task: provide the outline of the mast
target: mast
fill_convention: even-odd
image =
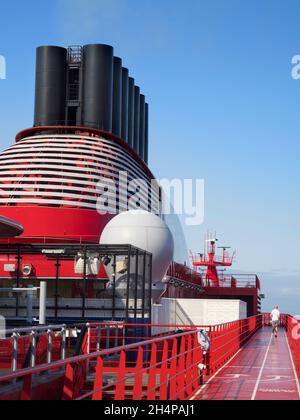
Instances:
[[[220,247],[223,251],[221,257],[216,256],[216,244],[219,240],[215,237],[213,238],[208,238],[206,241],[206,250],[204,254],[200,254],[200,259],[193,259],[193,265],[195,268],[202,267],[207,267],[206,276],[206,283],[208,286],[211,282],[213,287],[220,287],[220,280],[218,271],[218,267],[228,267],[232,266],[234,255],[230,255],[228,251],[229,247]]]

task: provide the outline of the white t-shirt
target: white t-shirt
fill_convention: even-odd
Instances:
[[[275,322],[280,320],[280,311],[277,309],[273,309],[273,311],[271,313],[271,318],[272,322]]]

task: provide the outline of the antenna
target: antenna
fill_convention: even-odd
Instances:
[[[223,250],[223,256],[222,254],[223,262],[226,262],[226,260],[230,260],[230,258],[227,252],[228,249],[231,249],[231,247],[227,246],[221,246],[223,247],[218,247],[218,248]]]

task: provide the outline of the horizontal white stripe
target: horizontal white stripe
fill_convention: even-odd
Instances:
[[[45,171],[41,170],[30,170],[30,171],[19,169],[20,170],[9,171],[5,171],[1,170],[0,173],[0,181],[1,179],[1,175],[16,175],[16,174],[25,175],[44,175],[53,176],[56,172],[58,176],[62,176],[66,178],[66,182],[68,181],[67,178],[71,178],[70,181],[72,181],[72,178],[79,178],[89,179],[93,177],[94,181],[98,181],[103,178],[100,176],[95,176],[87,174],[80,173],[66,172]],[[13,179],[15,178],[12,176],[12,180]],[[44,178],[39,178],[42,179]]]
[[[136,166],[142,170],[142,169],[135,159],[130,155],[126,149],[118,145],[114,142],[109,140],[101,139],[94,140],[89,137],[81,137],[63,136],[59,139],[47,136],[44,141],[48,147],[52,147],[56,144],[53,142],[58,142],[64,146],[63,148],[68,150],[69,148],[81,150],[86,150],[90,155],[91,151],[94,153],[100,152],[103,155],[106,151],[110,156],[112,152],[116,152],[116,159],[121,155],[122,161],[125,159],[129,163]],[[27,148],[28,144],[28,139],[26,139],[22,147]],[[14,149],[18,148],[19,143],[18,143],[11,147]],[[34,142],[39,142],[39,140],[35,139]],[[75,145],[74,143],[74,139],[77,139]],[[98,151],[94,149],[98,149]]]
[[[44,143],[50,146],[55,145],[55,142],[61,144],[66,147],[71,148],[85,149],[89,152],[95,148],[102,152],[105,150],[110,153],[115,152],[117,156],[121,153],[123,156],[125,158],[136,164],[136,160],[130,155],[126,149],[117,144],[113,141],[108,140],[101,138],[95,139],[90,137],[70,135],[54,136],[53,137],[48,135],[49,136],[33,137],[25,139],[21,142],[17,143],[7,150],[11,149],[26,148],[31,144],[35,145],[38,143],[43,146]]]
[[[12,192],[2,193],[0,191],[0,197],[5,197],[0,201],[3,202],[15,203],[24,202],[32,202],[32,199],[41,204],[44,202],[48,202],[49,197],[55,199],[55,203],[58,204],[63,205],[69,197],[74,195],[66,192],[61,194],[51,193],[51,192],[47,194],[45,193],[38,194],[34,192],[30,192],[29,194],[19,194]],[[147,210],[149,207],[149,201],[145,200],[141,197],[134,197],[137,199],[135,200],[129,197],[120,198],[117,200],[114,195],[108,195],[104,198],[109,200],[109,202],[118,202],[118,205],[126,207],[131,203],[138,203]],[[93,206],[98,200],[101,201],[101,197],[96,195],[94,200],[89,199],[84,195],[78,196],[78,202],[76,201],[77,207],[82,203],[87,202]],[[152,200],[151,203],[151,208],[159,208],[159,203]]]
[[[75,177],[79,178],[83,177],[88,179],[92,176],[87,173],[90,171],[83,168],[72,167],[72,169],[79,170],[79,173],[73,173],[60,171],[63,169],[69,169],[64,166],[52,165],[43,164],[45,165],[18,165],[14,166],[14,165],[6,167],[6,169],[11,167],[14,171],[4,171],[0,164],[0,183],[1,181],[1,175],[14,175],[18,173],[26,175],[36,174],[37,175],[41,174],[52,175],[55,171],[42,171],[37,168],[50,169],[59,169],[59,175],[72,178]],[[99,170],[98,171],[94,170],[89,170],[102,176],[98,177],[94,176],[94,181],[101,181],[107,179],[113,179],[117,184],[119,180],[117,176],[118,175],[111,171]],[[141,194],[148,198],[148,190],[150,184],[145,180],[140,184],[138,180],[132,179],[128,173],[129,180],[131,187],[139,186],[143,188],[141,188]],[[159,200],[159,195],[154,189],[152,194],[155,199]],[[30,171],[17,170],[23,167],[27,169],[32,167],[34,169]],[[43,182],[43,177],[39,178],[39,182]],[[11,180],[15,180],[15,176],[11,176]],[[63,182],[70,182],[67,178]],[[25,178],[22,179],[26,182]],[[32,186],[34,187],[34,183]]]
[[[89,161],[102,162],[104,164],[108,164],[108,161],[118,168],[119,168],[123,171],[130,171],[134,173],[134,177],[137,178],[141,177],[150,180],[141,169],[137,163],[133,161],[128,160],[125,156],[121,158],[119,156],[113,157],[109,152],[97,153],[98,158],[90,154],[90,156],[81,154],[81,151],[73,150],[74,153],[62,153],[62,150],[55,148],[48,148],[47,147],[47,151],[56,152],[52,154],[44,153],[46,149],[41,149],[38,154],[31,150],[26,153],[12,154],[8,156],[0,156],[0,164],[5,164],[18,162],[31,161],[37,161],[37,159],[41,159],[49,161],[53,159],[45,159],[48,158],[57,158],[61,156],[61,158],[69,158],[76,161],[82,161],[86,162],[86,165],[97,166],[94,162]],[[66,162],[70,162],[67,159]]]
[[[60,205],[58,206],[66,205],[78,208],[84,208],[96,210],[96,204],[91,204],[83,202],[72,201],[64,200],[59,200],[43,199],[45,200],[29,198],[27,199],[1,199],[0,197],[0,203],[10,203],[29,204],[50,205]],[[103,207],[103,210],[107,211],[111,210],[112,212],[116,209],[115,208],[109,207]],[[120,206],[120,210],[123,211],[123,210],[127,210],[127,206]],[[147,207],[140,206],[142,207],[139,208],[147,210],[149,208]]]
[[[70,186],[70,180],[55,178],[18,178],[14,177],[8,178],[0,178],[0,189],[24,189],[28,188],[33,190],[38,189],[66,190],[64,189],[77,190],[82,191],[83,189],[92,192],[97,191],[102,194],[104,192],[104,188],[96,182],[80,181],[72,181],[72,184],[78,185],[82,185],[81,187]],[[148,197],[148,190],[142,189],[139,193],[143,195]],[[117,189],[122,194],[126,193],[126,186],[124,189],[122,186]],[[19,182],[8,184],[3,182],[5,181],[12,182],[17,181]],[[94,189],[90,188],[86,188],[82,187],[83,186],[95,187]],[[31,181],[31,183],[25,183]],[[44,182],[44,184],[41,183]],[[63,184],[66,183],[66,185]]]
[[[36,140],[34,141],[26,140],[22,143],[17,143],[13,145],[4,151],[5,155],[9,153],[11,149],[17,152],[25,150],[29,148],[34,151],[40,148],[50,147],[58,147],[70,152],[70,149],[83,150],[95,152],[102,152],[103,150],[107,152],[114,153],[116,156],[121,154],[130,159],[136,162],[132,156],[124,149],[119,146],[115,146],[113,143],[109,143],[104,140],[100,140],[96,142],[92,142],[87,140],[78,141],[71,137],[65,137],[62,139],[58,139],[54,137],[48,137],[47,140]]]
[[[53,205],[60,205],[58,206],[66,205],[79,208],[81,207],[83,208],[87,208],[95,210],[96,206],[95,204],[90,204],[83,202],[71,201],[63,200],[37,199],[30,198],[24,199],[1,199],[0,197],[0,203],[12,203],[16,204],[17,203],[46,205],[46,204]]]
[[[128,167],[124,163],[120,158],[120,165],[116,165],[116,172],[119,170],[123,171],[128,172],[131,177],[135,179],[136,178],[145,179],[151,186],[151,180],[141,171],[140,171],[139,167],[136,163]],[[92,157],[84,156],[80,155],[80,159],[87,158],[85,159],[95,160],[99,162],[103,162],[100,167],[110,169],[111,171],[111,165],[107,165],[107,160],[112,158],[109,156],[104,156],[104,158],[100,159]],[[21,156],[16,156],[16,158],[12,160],[5,160],[1,162],[0,163],[1,166],[4,161],[5,164],[10,163],[16,163],[23,162],[27,160],[27,156],[19,155]],[[47,158],[47,154],[42,153],[40,157],[35,157],[30,162],[49,162],[49,160],[43,158]],[[72,163],[68,160],[56,159],[56,162],[61,162]],[[91,166],[99,167],[100,166],[91,162],[87,164]],[[59,151],[58,149],[56,154],[51,155],[57,158],[57,154]],[[75,154],[74,155],[70,155],[74,160]],[[3,169],[7,166],[3,165],[2,167]],[[67,157],[64,154],[63,157]],[[74,165],[74,162],[71,164]],[[77,161],[80,162],[80,160]]]
[[[15,148],[22,147],[22,145],[31,143],[35,144],[41,141],[48,144],[50,146],[56,142],[60,143],[66,146],[74,148],[78,146],[85,149],[89,152],[91,152],[91,147],[88,146],[91,145],[94,151],[95,147],[101,151],[106,150],[110,153],[115,151],[117,156],[119,156],[121,152],[122,157],[134,164],[137,164],[136,160],[132,157],[126,149],[112,140],[108,140],[103,138],[95,138],[86,136],[66,135],[57,135],[53,136],[36,136],[24,139],[21,143],[19,142],[15,145],[11,147]]]
[[[95,182],[80,180],[75,180],[77,179],[72,180],[64,178],[42,177],[17,177],[13,176],[9,177],[1,177],[1,171],[0,174],[0,186],[2,182],[15,182],[13,181],[22,182],[44,182],[49,183],[55,185],[56,183],[59,188],[62,187],[62,184],[72,182],[72,184],[80,185],[97,186],[98,184],[99,183]],[[16,187],[21,188],[24,184],[20,184],[16,183],[17,184],[12,184],[11,183],[12,187]],[[32,186],[35,184],[29,184]]]
[[[44,173],[48,175],[52,175],[54,173],[42,171],[17,171],[3,172],[0,170],[0,185],[4,188],[6,184],[2,181],[5,180],[12,183],[14,181],[18,179],[19,181],[24,183],[33,181],[34,183],[33,179],[40,183],[47,179],[52,183],[59,183],[58,179],[40,177],[39,179],[23,176],[23,178],[12,176],[18,174],[28,175],[35,174],[40,174]],[[118,179],[113,174],[103,172],[103,176],[97,179],[95,176],[94,180],[95,182],[82,181],[74,180],[73,177],[80,178],[85,177],[83,178],[89,179],[91,176],[80,174],[80,176],[76,174],[71,174],[71,176],[67,173],[60,172],[60,175],[64,175],[66,177],[62,181],[67,187],[69,183],[72,183],[80,185],[87,185],[91,186],[96,185],[99,183],[101,188],[101,183],[105,184],[105,182],[110,181],[114,181],[118,189]],[[135,187],[141,187],[139,193],[147,198],[150,191],[154,199],[159,200],[158,194],[156,193],[155,188],[152,193],[147,184],[144,187],[144,184],[137,181],[130,181],[130,192],[135,192]],[[8,172],[12,174],[11,178],[2,178],[1,174],[8,174]],[[13,188],[18,188],[18,185],[20,185],[19,188],[22,188],[24,184],[20,183],[20,184],[11,184]],[[41,188],[45,188],[45,184],[39,184]],[[34,188],[35,184],[31,183],[29,187]],[[59,189],[65,186],[60,184]],[[120,184],[120,188],[122,188],[122,184]],[[70,177],[71,179],[66,178]]]
[[[96,190],[73,188],[72,187],[68,188],[71,192],[60,190],[63,192],[55,191],[36,191],[38,190],[25,191],[23,188],[22,191],[10,191],[12,190],[5,191],[1,186],[0,191],[0,196],[9,196],[13,197],[15,196],[48,197],[68,197],[77,198],[86,201],[96,201],[100,196],[105,194],[105,198],[115,198],[115,194],[113,193]],[[147,205],[148,200],[143,199],[140,194],[136,199]],[[125,202],[127,197],[127,201],[131,196],[124,197],[125,193],[124,191],[124,195],[119,197],[120,202]],[[79,191],[81,194],[72,194],[72,191]],[[96,195],[87,195],[90,193],[94,194]]]
[[[113,141],[101,138],[86,136],[65,134],[52,136],[51,135],[35,136],[24,139],[11,147],[0,155],[0,189],[3,195],[11,198],[0,199],[1,203],[11,203],[54,204],[90,208],[94,208],[99,196],[103,194],[109,198],[114,198],[114,194],[107,193],[97,186],[99,181],[113,179],[118,187],[119,175],[120,171],[126,172],[131,186],[131,193],[136,193],[135,198],[140,200],[141,208],[148,208],[150,187],[152,186],[152,181],[144,171],[142,167],[128,152],[125,148]],[[120,183],[119,196],[119,206],[127,210],[126,199],[132,197]],[[152,194],[152,201],[159,203],[158,187]],[[141,187],[139,192],[134,191],[136,186]],[[138,180],[142,181],[140,186]],[[57,179],[54,175],[60,176]]]
[[[51,170],[52,169],[56,171],[58,170],[59,175],[65,171],[77,171],[78,174],[83,173],[90,174],[91,172],[90,176],[97,175],[102,173],[106,175],[111,175],[115,177],[115,179],[118,172],[116,168],[115,172],[111,167],[107,165],[102,165],[100,168],[102,169],[96,169],[87,167],[82,167],[74,165],[53,165],[46,163],[39,163],[35,164],[31,164],[17,165],[19,164],[11,165],[0,165],[0,171],[4,173],[8,169],[13,169],[20,172],[23,168],[36,170],[43,169],[47,169]],[[107,171],[101,170],[103,169],[107,169]],[[77,176],[76,172],[72,172]],[[130,171],[128,174],[131,177]]]
[[[58,160],[58,155],[56,154],[51,157],[54,157],[50,160],[46,154],[41,154],[39,157],[33,156],[29,158],[26,156],[19,156],[13,159],[6,160],[4,161],[0,161],[0,167],[6,168],[10,164],[16,165],[20,163],[27,166],[27,162],[30,162],[30,164],[34,164],[35,162],[42,163],[63,163],[71,166],[75,168],[77,164],[84,165],[86,169],[93,168],[103,168],[112,169],[112,163],[114,167],[113,169],[117,172],[123,171],[131,173],[134,178],[138,177],[139,179],[138,172],[135,167],[125,165],[120,159],[120,162],[112,162],[109,156],[101,158],[94,159],[91,157],[84,157],[80,155],[76,156],[77,155],[70,156],[70,159],[64,159],[68,156],[63,155]],[[148,183],[149,180],[144,174],[141,179],[145,179]],[[95,160],[96,162],[88,161],[90,160]],[[99,164],[95,163],[99,161]]]
[[[34,190],[30,189],[12,190],[6,190],[0,187],[0,197],[9,197],[13,198],[18,196],[19,197],[49,197],[68,197],[72,196],[72,193],[80,192],[80,195],[75,194],[80,199],[84,200],[88,200],[88,194],[93,194],[93,190],[74,189],[65,189],[48,191]],[[127,204],[129,200],[133,201],[135,200],[148,207],[149,199],[139,194],[134,196],[134,197],[130,194],[127,195],[127,191],[125,191],[117,195],[112,192],[101,192],[99,193],[95,192],[94,201],[103,196],[104,199],[117,200],[121,203]],[[157,206],[158,204],[157,200],[152,200],[153,205]]]
[[[10,193],[13,195],[15,191],[20,190],[29,190],[33,192],[41,190],[51,190],[64,192],[65,191],[77,191],[94,194],[101,195],[105,194],[105,196],[112,196],[116,194],[109,191],[104,191],[104,188],[97,188],[91,189],[93,188],[74,187],[69,185],[61,186],[63,185],[57,185],[35,184],[3,184],[2,185],[0,181],[0,192],[2,191],[6,193]],[[117,190],[121,196],[127,194],[127,190],[122,188]],[[142,195],[140,190],[138,194],[139,196]],[[132,194],[129,192],[128,196],[131,197]],[[143,195],[145,196],[145,192]]]
[[[95,196],[83,194],[77,194],[58,192],[55,191],[51,192],[45,191],[46,192],[30,191],[13,191],[11,192],[7,192],[8,194],[6,195],[17,196],[24,196],[24,197],[28,196],[45,197],[66,197],[75,198],[79,200],[88,201],[97,201],[97,200],[99,196]],[[2,194],[0,193],[3,197],[3,192]]]
[[[12,147],[22,147],[23,143],[28,143],[35,144],[39,142],[43,143],[52,142],[54,141],[60,143],[65,143],[67,139],[67,141],[72,141],[73,144],[78,145],[90,145],[94,147],[98,147],[107,146],[115,151],[124,150],[124,153],[129,154],[127,150],[123,147],[115,142],[115,141],[103,138],[96,138],[88,136],[83,136],[70,134],[60,135],[53,135],[49,135],[37,136],[28,137],[17,143]]]
[[[30,163],[24,163],[20,165],[19,163],[8,165],[0,164],[0,170],[12,169],[33,168],[33,169],[38,168],[57,169],[70,170],[82,172],[90,172],[98,174],[100,169],[106,169],[112,171],[112,173],[116,172],[117,175],[119,168],[112,168],[112,166],[103,164],[104,165],[98,165],[99,169],[92,168],[94,167],[88,166],[84,167],[78,166],[73,162],[60,160],[57,160],[56,163],[61,163],[59,162],[65,163],[61,165],[49,164],[43,159],[37,159],[38,163],[34,164],[34,160]],[[127,172],[127,171],[124,167],[120,167],[119,169],[123,170]]]

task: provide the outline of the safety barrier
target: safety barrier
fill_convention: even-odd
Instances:
[[[50,363],[57,360],[64,359],[66,355],[66,332],[67,330],[65,325],[59,325],[57,326],[35,327],[7,330],[6,333],[6,339],[0,340],[0,369],[5,369],[14,372],[18,370],[29,366],[33,367],[45,363]]]
[[[207,366],[207,374],[211,375],[219,369],[233,357],[239,350],[263,325],[263,314],[245,319],[220,325],[204,327],[208,333],[210,338],[211,344],[210,350],[206,357],[205,363]]]
[[[289,315],[285,315],[285,325],[287,332],[288,339],[294,362],[295,366],[299,378],[300,380],[300,320],[297,319]]]
[[[4,398],[11,383],[15,384],[14,392],[10,394],[10,399],[41,399],[41,394],[43,399],[86,400],[123,400],[127,399],[142,400],[188,400],[193,396],[208,375],[212,375],[236,354],[239,350],[263,324],[263,314],[247,319],[215,326],[145,325],[135,325],[119,323],[88,324],[82,347],[82,355],[18,371],[10,375],[0,377],[0,400]],[[205,351],[203,345],[204,330],[210,338],[210,349]],[[155,329],[156,335],[151,335]]]
[[[44,385],[46,380],[45,374],[51,375],[48,380],[53,382],[53,374],[55,374],[56,385],[52,394],[47,392],[44,398],[49,399],[80,400],[87,399],[98,400],[103,399],[122,400],[126,399],[145,400],[186,400],[192,397],[199,386],[203,368],[202,364],[203,358],[202,349],[198,341],[198,331],[195,327],[183,328],[167,335],[150,339],[146,336],[135,336],[134,325],[122,325],[125,332],[129,327],[133,333],[126,337],[123,335],[122,340],[129,341],[139,339],[139,341],[129,344],[75,357],[30,369],[26,369],[0,378],[0,389],[5,385],[14,381],[20,385],[11,398],[29,400],[38,398],[41,379]],[[92,341],[91,336],[82,346],[87,349],[89,339],[92,347]],[[139,330],[143,326],[137,326]]]

